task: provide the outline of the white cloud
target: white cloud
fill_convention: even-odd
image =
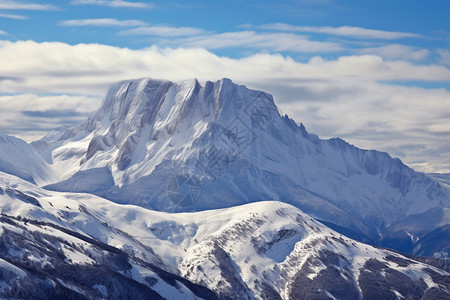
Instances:
[[[354,55],[352,56],[342,56],[335,60],[327,61],[319,57],[312,58],[309,63],[304,66],[306,70],[310,70],[310,77],[321,78],[346,78],[357,81],[366,80],[391,81],[450,81],[450,69],[437,65],[416,65],[410,62],[404,61],[384,61],[381,57],[374,55]]]
[[[337,43],[331,42],[314,41],[310,40],[305,36],[298,35],[290,33],[257,33],[253,31],[241,31],[237,32],[229,32],[217,34],[195,36],[166,41],[166,44],[188,47],[199,47],[213,50],[218,49],[234,47],[241,47],[277,51],[285,51],[309,53],[318,52],[330,52],[342,50],[341,46]]]
[[[118,0],[74,0],[70,2],[72,3],[70,4],[80,5],[87,5],[85,4],[96,5],[105,6],[119,8],[152,8],[155,6],[154,5],[150,3],[138,2],[134,2]]]
[[[85,120],[89,113],[97,109],[100,104],[100,97],[94,97],[61,95],[49,96],[42,96],[34,94],[20,94],[18,95],[0,96],[0,111],[2,111],[2,118],[0,118],[0,132],[17,136],[29,141],[37,140],[50,131],[62,125],[76,124]]]
[[[15,19],[19,20],[28,19],[28,17],[27,16],[12,14],[8,14],[0,13],[0,18],[4,18]]]
[[[205,33],[205,30],[199,28],[187,27],[182,27],[160,26],[150,26],[146,27],[141,27],[129,30],[120,31],[118,35],[138,35],[159,36],[166,37],[187,36],[196,35]]]
[[[0,30],[0,35],[8,35],[8,33],[2,30]]]
[[[138,26],[145,26],[146,24],[145,22],[137,20],[119,20],[111,18],[102,18],[98,19],[87,19],[69,20],[65,20],[59,23],[64,26],[100,26],[104,27],[115,26],[121,27]]]
[[[151,77],[177,81],[196,77],[201,81],[218,79],[228,77],[239,83],[272,93],[283,111],[299,122],[303,122],[309,131],[316,133],[323,137],[340,136],[360,147],[387,150],[420,170],[450,171],[450,150],[448,144],[450,137],[450,92],[444,89],[428,89],[379,83],[379,81],[429,81],[450,82],[450,69],[443,66],[433,65],[418,65],[404,61],[386,61],[375,55],[358,55],[341,57],[334,60],[327,60],[317,57],[303,63],[282,55],[257,54],[239,59],[219,56],[201,48],[177,49],[153,47],[137,50],[94,44],[69,45],[64,43],[38,43],[31,41],[8,42],[4,41],[0,43],[0,93],[53,93],[91,95],[95,99],[102,97],[111,83],[130,78]],[[36,106],[36,110],[52,113],[51,109],[78,109],[76,105]],[[57,125],[59,119],[53,119],[45,128]],[[10,97],[8,107],[14,107],[16,100]],[[33,126],[38,126],[38,119],[27,120]],[[98,102],[84,111],[94,110]],[[14,121],[10,117],[3,127]],[[28,134],[25,128],[21,128],[22,135]]]
[[[0,9],[11,10],[54,10],[57,8],[53,5],[45,4],[29,3],[11,0],[0,0]]]
[[[446,49],[439,49],[438,52],[441,58],[441,63],[446,65],[450,65],[450,51]]]
[[[368,29],[359,27],[347,26],[336,27],[322,26],[294,26],[289,24],[279,23],[275,23],[273,24],[268,24],[257,26],[246,25],[244,26],[268,30],[300,32],[327,34],[348,37],[352,38],[375,39],[385,39],[389,40],[407,38],[417,38],[421,36],[417,34],[401,32],[387,31]]]
[[[158,26],[152,26],[148,27],[143,27],[120,31],[118,35],[145,35],[163,38],[156,41],[161,45],[175,47],[199,47],[212,50],[235,47],[240,47],[263,50],[301,52],[305,53],[320,52],[330,52],[342,50],[342,48],[339,44],[332,42],[312,41],[305,36],[289,33],[259,33],[252,31],[248,31],[228,32],[216,34],[212,34],[200,28],[184,27]]]
[[[344,56],[334,60],[325,60],[319,57],[315,57],[305,64],[277,54],[257,54],[239,59],[234,59],[218,56],[206,50],[198,48],[180,48],[176,49],[152,47],[138,50],[95,44],[83,44],[73,45],[57,42],[46,42],[20,41],[16,42],[2,41],[0,45],[0,55],[2,62],[0,66],[0,74],[7,77],[0,82],[0,92],[12,93],[28,91],[37,92],[46,92],[103,93],[106,84],[122,79],[145,76],[162,77],[172,79],[185,79],[195,77],[205,79],[218,78],[226,76],[240,80],[259,82],[263,80],[271,81],[276,80],[325,80],[358,82],[371,81],[450,81],[450,69],[437,65],[417,65],[404,61],[384,61],[381,57],[374,55],[362,55]]]
[[[363,49],[357,52],[364,54],[375,54],[387,59],[397,59],[406,60],[419,61],[425,59],[429,54],[429,50],[398,44],[389,44],[391,45],[379,46],[381,47],[367,48]]]

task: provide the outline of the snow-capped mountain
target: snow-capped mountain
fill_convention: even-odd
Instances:
[[[47,191],[17,178],[0,172],[0,200],[2,204],[0,250],[0,298],[86,298],[217,299],[381,299],[445,299],[450,297],[449,272],[445,260],[431,259],[423,261],[357,242],[334,231],[292,206],[281,202],[265,201],[230,208],[191,213],[168,213],[149,210],[138,206],[117,204],[93,195]]]
[[[148,79],[119,82],[109,90],[99,110],[85,122],[77,126],[53,132],[33,145],[50,167],[53,176],[46,183],[49,190],[93,193],[120,203],[126,203],[167,212],[190,211],[229,207],[262,200],[275,200],[291,204],[335,229],[359,240],[372,242],[413,253],[417,241],[424,238],[434,230],[442,229],[449,224],[449,189],[424,174],[418,173],[385,153],[359,149],[340,139],[321,140],[287,117],[280,115],[271,95],[235,84],[226,78],[216,82],[207,82],[202,87],[195,79],[178,83]],[[445,244],[438,244],[436,250],[425,254],[448,256]]]

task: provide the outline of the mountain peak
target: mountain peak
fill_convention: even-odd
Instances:
[[[80,162],[82,166],[89,162],[97,153],[106,151],[116,157],[115,166],[119,171],[123,171],[134,163],[141,161],[147,157],[145,153],[149,141],[156,141],[162,138],[170,143],[154,146],[160,150],[168,146],[174,150],[180,150],[191,143],[205,131],[210,123],[216,123],[226,127],[236,119],[245,120],[247,127],[260,127],[263,122],[279,115],[271,95],[260,91],[251,90],[244,86],[235,84],[230,79],[224,78],[215,82],[207,81],[204,87],[195,79],[187,80],[177,83],[164,80],[156,80],[148,78],[123,81],[112,86],[108,92],[99,110],[82,126],[86,132],[93,135],[90,141],[85,156]],[[68,129],[71,134],[63,134],[62,136],[73,138],[72,129]],[[120,176],[120,181],[128,181],[124,176]],[[118,153],[112,153],[114,149],[119,149]]]
[[[213,98],[217,98],[212,102],[215,111],[220,111],[225,102],[234,100],[233,95],[239,87],[244,87],[234,84],[229,78],[224,78],[215,82],[207,81],[203,88],[196,78],[175,83],[167,80],[157,80],[149,78],[142,78],[140,79],[123,81],[113,85],[109,90],[100,108],[94,116],[94,119],[101,120],[107,115],[110,122],[115,120],[130,123],[133,119],[136,123],[138,117],[153,115],[157,113],[163,108],[170,111],[177,105],[181,106],[185,109],[200,102],[207,102]]]
[[[169,132],[173,130],[180,121],[188,119],[197,119],[199,115],[203,121],[219,121],[226,122],[242,113],[251,114],[252,105],[262,99],[263,106],[270,106],[270,110],[277,111],[272,96],[260,91],[249,90],[244,86],[234,84],[229,78],[224,78],[215,82],[207,81],[203,88],[196,78],[176,83],[164,80],[156,80],[148,78],[141,79],[123,81],[112,86],[108,92],[100,108],[90,119],[87,123],[86,129],[90,131],[99,130],[99,124],[101,132],[111,128],[115,130],[120,127],[127,132],[134,132],[147,125],[152,126],[157,122],[167,123],[162,119],[170,120]]]

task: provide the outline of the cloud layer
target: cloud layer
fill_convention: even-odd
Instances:
[[[0,92],[6,93],[31,92],[53,92],[103,95],[107,85],[124,78],[150,76],[177,80],[197,77],[203,80],[230,77],[240,81],[251,82],[298,82],[311,80],[335,82],[360,83],[379,81],[405,82],[410,81],[438,82],[450,81],[450,69],[440,65],[419,65],[405,61],[389,61],[375,55],[359,55],[343,56],[333,60],[325,60],[319,57],[314,57],[305,63],[277,54],[260,53],[237,59],[219,56],[201,48],[160,48],[155,46],[138,50],[95,44],[82,44],[72,45],[56,42],[39,43],[31,41],[20,41],[16,42],[2,41],[0,45],[0,56],[2,60],[0,67],[0,74],[8,74],[8,78],[3,78],[0,84]]]
[[[214,34],[193,36],[182,39],[161,42],[165,44],[188,47],[199,47],[211,50],[240,47],[240,48],[263,49],[278,52],[285,52],[315,53],[332,52],[342,50],[341,46],[335,42],[317,41],[311,40],[305,36],[289,33],[262,33],[251,31],[240,31],[236,32],[227,32],[218,34]]]
[[[28,17],[21,15],[14,14],[10,14],[0,13],[0,18],[6,18],[10,19],[23,20],[28,18]]]
[[[55,6],[47,4],[29,3],[25,3],[20,1],[8,0],[0,0],[0,9],[11,10],[55,10],[56,8]]]
[[[112,7],[119,8],[153,8],[153,6],[151,3],[139,2],[135,2],[119,0],[74,0],[70,3],[76,5],[96,5]]]
[[[336,27],[322,26],[296,26],[280,23],[255,26],[250,24],[238,26],[246,30],[222,32],[215,32],[193,27],[179,27],[163,25],[145,26],[118,31],[118,35],[132,38],[136,36],[147,37],[149,42],[164,47],[198,47],[210,50],[227,49],[231,48],[240,49],[251,49],[259,51],[269,51],[279,53],[304,53],[308,54],[317,53],[322,54],[326,53],[367,54],[374,54],[390,60],[399,59],[417,61],[426,59],[430,51],[419,47],[415,47],[393,42],[393,40],[400,40],[408,38],[413,40],[424,39],[421,35],[404,32],[386,31],[347,26]]]
[[[362,39],[383,39],[390,40],[406,38],[415,38],[420,37],[418,34],[402,32],[386,31],[362,28],[361,27],[347,26],[334,27],[326,26],[294,26],[289,24],[279,23],[275,23],[273,24],[266,24],[258,26],[255,26],[256,28],[280,31],[302,32],[309,33],[316,33],[339,36]]]
[[[55,128],[65,125],[69,125],[76,124],[85,120],[91,112],[98,108],[100,101],[100,97],[93,97],[66,95],[45,96],[34,94],[21,94],[17,95],[0,96],[0,108],[1,112],[0,125],[0,132],[17,136],[30,141],[36,140]]]
[[[95,110],[110,84],[124,79],[146,77],[174,80],[197,78],[201,81],[230,77],[235,82],[272,93],[283,112],[288,114],[298,122],[303,122],[308,130],[322,137],[340,136],[361,147],[385,150],[402,159],[417,169],[425,171],[449,171],[450,161],[450,92],[444,89],[430,89],[408,86],[408,81],[425,82],[450,82],[450,69],[440,65],[424,65],[398,60],[394,61],[384,60],[378,55],[359,55],[343,56],[330,61],[315,57],[306,62],[300,62],[288,57],[276,54],[260,53],[237,59],[219,56],[201,48],[163,48],[153,47],[137,50],[94,44],[37,43],[30,41],[0,42],[0,74],[9,74],[5,77],[0,77],[0,93],[32,93],[0,97],[0,111],[8,112],[8,117],[3,119],[3,128],[16,128],[14,134],[31,136],[22,126],[35,127],[33,137],[52,127],[62,124],[64,119],[79,120],[89,112]],[[62,96],[44,97],[36,95],[43,93],[76,94],[89,96]],[[49,123],[39,126],[44,119]]]
[[[392,60],[399,60],[397,59],[412,61],[419,61],[425,59],[429,55],[430,51],[426,49],[419,49],[414,47],[398,44],[390,44],[388,45],[382,46],[369,48],[365,48],[358,51],[357,52],[364,54],[376,54],[384,58]]]
[[[107,26],[105,27],[113,26],[126,27],[141,26],[145,26],[146,24],[145,22],[137,20],[119,20],[111,18],[102,18],[98,19],[83,19],[71,20],[67,20],[60,22],[61,25],[66,26]]]
[[[143,35],[168,37],[185,36],[189,36],[201,34],[207,32],[204,30],[199,28],[187,27],[183,27],[161,26],[150,26],[146,27],[141,27],[119,32],[119,35],[132,35],[130,36],[139,35]]]

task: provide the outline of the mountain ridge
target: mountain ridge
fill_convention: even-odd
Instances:
[[[47,189],[59,191],[90,192],[120,203],[129,203],[163,211],[194,211],[232,206],[260,200],[276,200],[292,204],[320,220],[351,230],[368,238],[374,244],[387,242],[392,238],[403,240],[397,245],[390,245],[400,250],[412,252],[415,241],[448,222],[449,190],[428,176],[416,172],[388,154],[372,150],[361,150],[338,138],[323,140],[307,132],[304,126],[279,113],[272,96],[262,91],[252,90],[224,79],[201,86],[196,79],[177,83],[146,78],[121,82],[111,87],[98,111],[82,124],[51,133],[39,141],[32,144],[53,169],[59,169],[57,179],[47,182]],[[436,225],[426,226],[429,218],[436,219]],[[407,223],[400,223],[413,215],[418,216]],[[424,232],[419,227],[426,227],[428,231]]]
[[[404,297],[414,299],[446,298],[450,295],[448,281],[450,274],[444,270],[446,261],[436,259],[430,264],[424,259],[412,257],[360,243],[344,236],[323,225],[292,205],[273,201],[262,201],[224,209],[187,213],[168,213],[149,210],[138,206],[117,204],[93,195],[48,191],[10,175],[0,172],[0,198],[3,204],[1,217],[0,264],[4,276],[0,280],[0,296],[29,295],[30,291],[22,288],[28,284],[41,287],[39,291],[34,291],[34,298],[44,298],[55,291],[60,296],[96,298],[121,297],[141,297],[145,294],[170,299],[213,299],[217,297],[221,299],[245,297],[252,299],[293,299],[318,298],[373,299],[381,295],[386,298]],[[100,272],[109,276],[95,276]]]

